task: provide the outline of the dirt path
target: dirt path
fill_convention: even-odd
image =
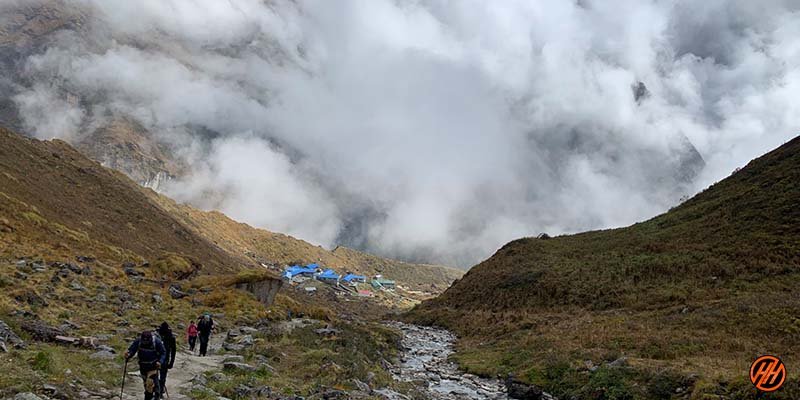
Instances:
[[[179,350],[176,354],[176,360],[174,366],[170,371],[167,377],[167,390],[169,394],[169,400],[191,400],[191,398],[181,393],[182,388],[191,386],[192,377],[210,371],[221,370],[223,361],[226,356],[216,354],[222,345],[223,335],[217,334],[212,337],[207,357],[200,357],[196,355],[197,347],[194,354],[190,353],[184,344],[178,344]],[[143,385],[134,359],[128,365],[128,376],[126,380],[124,400],[132,400],[143,399]],[[199,347],[199,340],[197,346]]]

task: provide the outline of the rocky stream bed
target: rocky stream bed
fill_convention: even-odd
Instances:
[[[533,398],[537,397],[510,397],[505,383],[499,380],[487,379],[460,371],[455,363],[448,361],[448,357],[453,353],[453,344],[456,338],[453,334],[445,330],[406,324],[392,321],[390,325],[401,330],[404,334],[402,344],[404,350],[401,356],[400,364],[394,367],[392,372],[396,380],[419,383],[423,386],[427,396],[432,400],[492,399]],[[553,399],[546,394],[539,393],[538,398],[545,399]]]

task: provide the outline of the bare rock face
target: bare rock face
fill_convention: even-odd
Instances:
[[[269,278],[261,281],[240,283],[235,286],[239,289],[245,290],[255,295],[258,300],[266,306],[270,306],[274,301],[276,295],[283,284],[283,280]]]
[[[131,119],[125,118],[115,118],[105,125],[100,127],[74,144],[76,148],[91,158],[105,166],[122,172],[141,185],[152,189],[157,190],[180,173],[181,168],[173,159],[171,152],[167,147],[159,143],[148,130]]]

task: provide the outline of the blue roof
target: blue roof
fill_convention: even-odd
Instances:
[[[362,281],[366,281],[366,276],[359,275],[353,274],[348,274],[342,278],[343,281],[348,282],[353,281],[351,280]]]
[[[290,266],[284,271],[283,276],[287,278],[291,278],[297,275],[308,274],[314,274],[318,268],[318,264],[310,264],[304,267],[298,265]]]
[[[319,275],[318,274],[318,279],[333,279],[337,280],[341,277],[332,270],[330,269],[326,269],[326,270]]]

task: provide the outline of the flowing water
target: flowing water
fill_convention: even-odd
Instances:
[[[392,371],[396,380],[422,383],[427,397],[434,400],[491,399],[509,399],[506,393],[504,384],[498,380],[480,378],[474,375],[461,372],[455,363],[448,361],[448,357],[453,353],[453,344],[456,338],[448,331],[434,328],[391,322],[390,326],[400,329],[404,335],[402,342],[404,350],[401,356],[401,363]]]

